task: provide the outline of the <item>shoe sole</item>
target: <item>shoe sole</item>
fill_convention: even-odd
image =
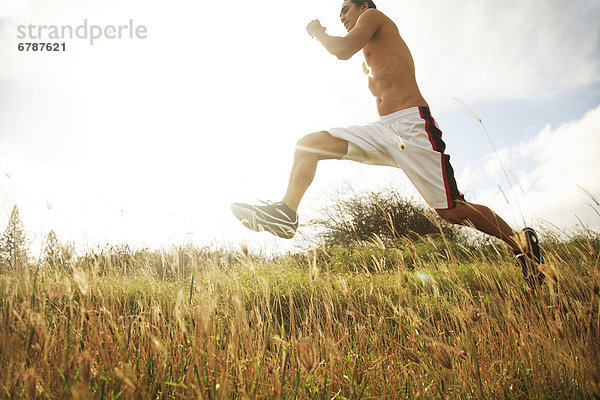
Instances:
[[[528,265],[528,271],[523,271],[526,280],[531,285],[541,286],[544,282],[545,276],[539,268],[539,264],[543,262],[537,234],[533,229],[527,227],[522,231],[525,233],[529,250],[527,253],[520,256],[526,257],[525,265]]]
[[[296,231],[293,227],[268,221],[261,216],[262,212],[261,211],[239,205],[235,203],[231,205],[232,213],[237,217],[246,228],[259,232],[267,232],[281,238],[290,239],[295,235]]]

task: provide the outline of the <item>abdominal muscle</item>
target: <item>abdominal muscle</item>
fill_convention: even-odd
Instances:
[[[369,84],[371,91],[376,98],[376,102],[378,113],[381,116],[387,115],[408,108],[419,106],[428,106],[427,103],[416,86],[402,86],[393,84],[385,85],[382,89],[372,88],[375,84],[371,84],[371,79]]]
[[[371,92],[376,98],[378,113],[382,116],[401,110],[417,106],[428,106],[416,83],[414,63],[409,50],[404,42],[400,37],[394,24],[390,22],[383,27],[366,46],[363,50],[369,70],[368,85]]]

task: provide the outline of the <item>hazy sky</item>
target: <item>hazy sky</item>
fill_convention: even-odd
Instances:
[[[337,126],[368,123],[377,118],[375,104],[367,88],[360,53],[344,63],[329,54],[303,29],[312,18],[319,18],[331,34],[345,33],[338,16],[341,2],[323,0],[243,2],[146,1],[0,0],[0,230],[4,227],[15,203],[32,239],[43,238],[53,228],[61,241],[72,240],[82,248],[116,242],[161,247],[192,241],[197,244],[250,242],[258,249],[288,248],[291,243],[246,231],[229,212],[232,201],[279,200],[284,191],[296,139],[307,133]],[[581,223],[600,229],[600,217],[582,188],[600,197],[600,12],[600,1],[576,0],[485,1],[455,0],[410,1],[382,0],[375,3],[396,22],[415,59],[418,82],[442,130],[456,173],[459,187],[471,200],[490,205],[517,228],[527,223],[571,230]],[[316,216],[330,194],[340,191],[393,187],[408,195],[417,196],[400,170],[336,161],[321,162],[315,181],[300,208],[301,220]],[[147,28],[147,39],[98,39],[92,46],[87,39],[65,39],[66,52],[39,53],[18,51],[18,25],[81,25],[85,22],[100,26],[133,24]],[[472,114],[455,99],[465,102],[481,116],[497,152]],[[498,164],[501,158],[511,184]]]

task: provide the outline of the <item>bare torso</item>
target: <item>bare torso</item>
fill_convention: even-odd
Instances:
[[[416,106],[428,106],[421,93],[416,82],[414,61],[407,46],[401,37],[394,22],[383,14],[379,13],[383,20],[381,25],[374,35],[364,47],[363,51],[369,70],[368,85],[371,92],[376,98],[379,115],[386,115],[404,109]]]

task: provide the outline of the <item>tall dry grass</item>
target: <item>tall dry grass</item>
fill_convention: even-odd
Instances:
[[[269,260],[238,254],[201,252],[191,248],[176,249],[168,253],[114,249],[70,261],[62,270],[31,269],[0,275],[0,391],[3,398],[99,398],[103,399],[192,398],[210,399],[263,398],[371,399],[376,398],[600,398],[600,295],[600,237],[590,234],[563,241],[551,237],[546,240],[548,271],[554,272],[557,280],[536,293],[526,287],[510,255],[498,248],[456,248],[427,239],[404,244],[406,255],[377,242],[342,252],[332,249]]]

